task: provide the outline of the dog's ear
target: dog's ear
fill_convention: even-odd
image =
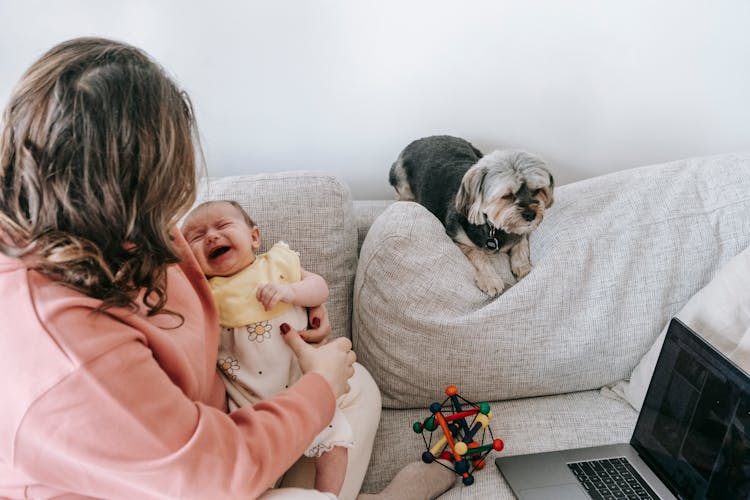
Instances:
[[[488,171],[486,167],[482,167],[475,165],[470,168],[465,174],[455,200],[456,206],[456,210],[467,218],[470,223],[477,225],[485,224],[486,218],[482,210],[482,205],[483,199],[482,195],[484,179]]]
[[[545,208],[549,208],[553,204],[554,200],[554,179],[551,173],[549,173],[549,186],[548,190],[549,192],[548,201],[545,206]]]

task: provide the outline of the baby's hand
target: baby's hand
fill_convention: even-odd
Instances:
[[[266,284],[258,288],[256,295],[256,299],[263,304],[266,311],[270,310],[275,305],[280,302],[291,304],[294,304],[295,296],[294,290],[289,285],[283,284]]]

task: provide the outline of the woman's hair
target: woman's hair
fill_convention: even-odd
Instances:
[[[179,261],[169,230],[194,202],[196,187],[196,154],[200,149],[190,101],[156,63],[139,49],[110,40],[80,37],[52,48],[28,69],[14,90],[4,114],[0,142],[0,252],[22,259],[28,267],[39,271],[56,281],[103,301],[101,308],[134,307],[139,292],[144,289],[143,302],[151,315],[161,312],[166,302],[166,273],[168,265]]]

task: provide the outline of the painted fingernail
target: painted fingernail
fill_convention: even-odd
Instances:
[[[311,323],[312,327],[316,329],[320,327],[320,319],[316,317],[317,318],[313,318]]]
[[[280,326],[281,333],[284,334],[288,333],[289,329],[290,331],[290,326],[286,323],[282,323]]]

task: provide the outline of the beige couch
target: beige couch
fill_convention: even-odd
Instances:
[[[440,223],[418,204],[389,201],[353,201],[348,187],[334,176],[318,172],[300,172],[212,179],[203,184],[200,199],[230,198],[239,201],[262,227],[265,248],[281,239],[300,252],[303,266],[326,277],[331,290],[329,305],[334,335],[351,336],[360,362],[369,369],[382,391],[384,408],[363,492],[379,491],[404,464],[419,459],[425,447],[421,437],[413,432],[412,424],[429,416],[429,403],[443,400],[446,385],[455,384],[465,399],[490,402],[493,415],[491,425],[494,435],[504,440],[506,455],[628,441],[637,417],[635,408],[606,388],[628,377],[668,320],[734,256],[750,244],[750,155],[727,155],[638,168],[558,187],[555,204],[531,239],[532,272],[503,295],[491,300],[474,286],[470,264],[446,236]],[[514,498],[490,459],[486,468],[475,473],[475,484],[465,487],[460,482],[441,498]]]

